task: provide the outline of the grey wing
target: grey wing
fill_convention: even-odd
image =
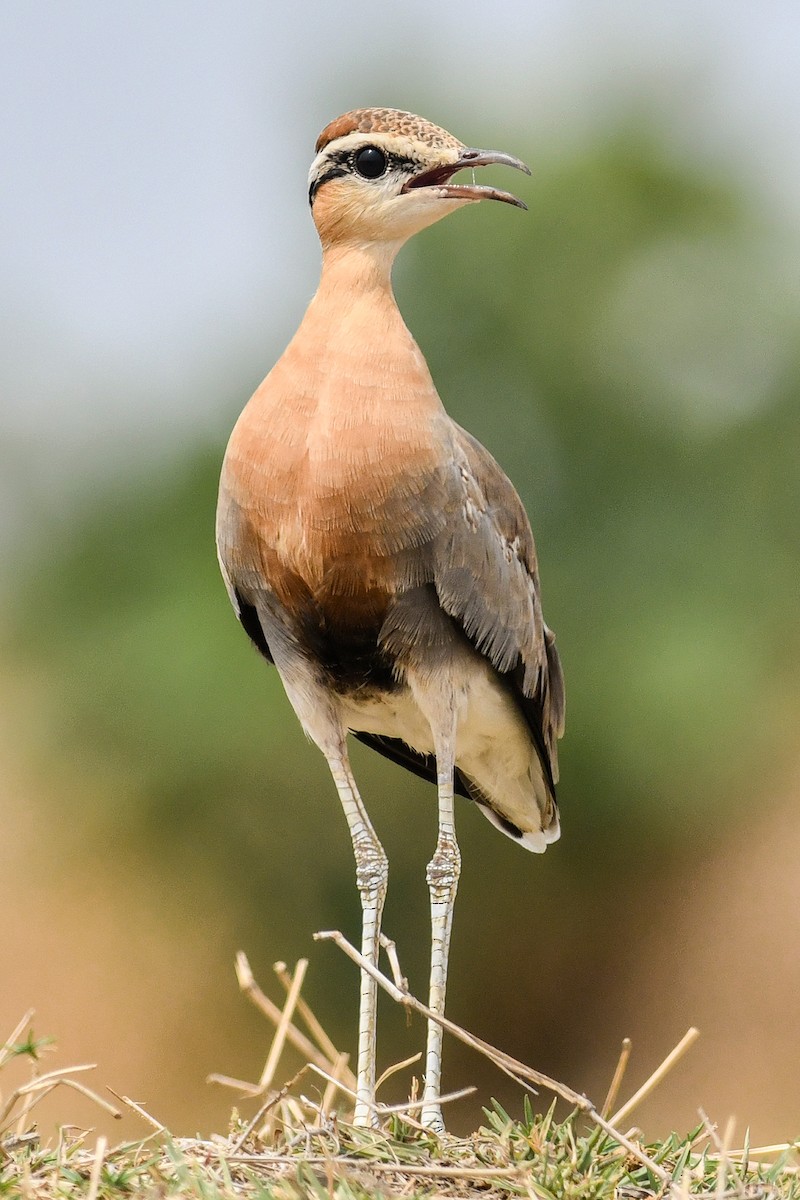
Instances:
[[[557,741],[563,732],[565,707],[563,675],[553,633],[547,628],[542,615],[539,576],[533,537],[525,509],[513,486],[491,454],[466,431],[455,425],[455,455],[447,494],[452,518],[435,541],[433,569],[435,587],[443,609],[459,623],[468,639],[506,680],[527,721],[552,790],[558,778]]]

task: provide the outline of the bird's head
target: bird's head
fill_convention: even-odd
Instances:
[[[510,193],[471,182],[453,183],[457,171],[501,163],[531,174],[523,162],[507,153],[469,148],[446,131],[413,114],[394,109],[370,108],[351,111],[331,122],[320,134],[309,176],[309,202],[323,245],[384,243],[395,250],[413,234],[463,206],[484,199],[499,200],[525,209],[525,204]]]

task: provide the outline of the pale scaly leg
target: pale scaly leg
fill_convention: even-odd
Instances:
[[[359,795],[349,762],[345,729],[335,701],[312,665],[298,653],[296,644],[281,625],[271,620],[269,610],[263,609],[259,614],[276,665],[291,703],[306,733],[323,752],[332,774],[349,827],[356,861],[356,875],[362,903],[362,953],[367,962],[377,967],[381,919],[387,886],[388,862]],[[375,1083],[377,983],[363,970],[360,985],[357,1092],[354,1122],[361,1127],[375,1123]]]
[[[454,905],[461,863],[454,825],[454,783],[456,722],[453,699],[438,713],[436,723],[432,723],[437,765],[438,809],[438,838],[434,856],[427,868],[427,880],[430,892],[432,941],[429,998],[429,1009],[440,1015],[444,1014],[448,959]],[[428,1021],[426,1063],[421,1122],[437,1132],[445,1129],[439,1098],[441,1092],[442,1027],[435,1022]]]
[[[388,861],[371,823],[357,789],[344,742],[339,754],[326,756],[349,826],[356,863],[356,875],[362,903],[362,933],[361,954],[371,964],[377,967],[382,913],[387,889]],[[359,1127],[375,1124],[376,1036],[377,982],[362,969],[360,983],[359,1029],[357,1073],[357,1098],[353,1123]]]

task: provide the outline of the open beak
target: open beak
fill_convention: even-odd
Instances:
[[[456,184],[449,182],[457,172],[465,168],[472,168],[496,164],[507,165],[530,175],[530,170],[521,160],[502,152],[465,148],[455,162],[432,167],[410,179],[402,186],[403,193],[418,188],[435,188],[438,194],[445,198],[472,200],[493,199],[526,209],[527,205],[511,193],[489,186],[473,184]]]

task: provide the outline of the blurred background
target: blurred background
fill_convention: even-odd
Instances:
[[[277,682],[236,625],[216,569],[212,530],[219,465],[234,418],[295,330],[317,281],[319,250],[306,205],[306,176],[318,130],[342,110],[375,103],[419,111],[466,141],[519,153],[534,175],[512,180],[531,212],[480,205],[424,233],[403,251],[396,274],[397,297],[453,416],[486,443],[519,487],[538,539],[547,619],[557,632],[567,678],[567,734],[562,746],[563,839],[542,859],[524,854],[464,802],[458,815],[464,865],[456,914],[448,1012],[478,1034],[601,1101],[624,1035],[635,1043],[625,1094],[642,1080],[693,1022],[703,1030],[699,1045],[636,1116],[650,1135],[694,1126],[699,1106],[766,1141],[800,1133],[800,767],[798,215],[800,211],[800,10],[792,3],[530,0],[507,3],[303,4],[6,0],[0,9],[0,297],[0,804],[1,808],[0,1037],[33,1005],[36,1031],[58,1039],[53,1065],[97,1061],[96,1079],[142,1101],[177,1133],[224,1129],[233,1097],[204,1083],[210,1070],[256,1079],[270,1033],[237,991],[232,958],[241,947],[276,998],[271,962],[312,955],[305,993],[338,1043],[354,1047],[358,980],[334,947],[312,945],[312,931],[337,926],[356,938],[360,915],[347,830],[322,758],[305,741]],[[358,746],[354,768],[391,864],[386,920],[414,989],[425,989],[428,923],[424,870],[435,841],[435,791]],[[466,1051],[447,1047],[445,1085],[479,1084],[479,1096],[451,1110],[456,1131],[472,1129],[491,1094],[519,1113],[521,1096]],[[384,1003],[380,1024],[382,1066],[421,1049],[425,1031]],[[77,1095],[61,1096],[46,1119],[97,1124],[97,1111]]]

